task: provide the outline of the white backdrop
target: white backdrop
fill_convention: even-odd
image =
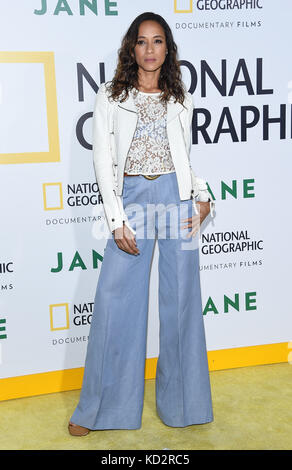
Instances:
[[[99,224],[103,223],[103,210],[98,195],[92,160],[92,112],[99,83],[112,78],[122,37],[135,16],[145,11],[153,11],[164,16],[172,29],[179,51],[184,81],[193,94],[195,113],[191,159],[195,173],[206,179],[216,200],[216,217],[213,225],[210,218],[202,225],[200,245],[201,284],[208,351],[291,341],[291,309],[289,299],[291,279],[291,206],[290,202],[292,110],[291,26],[292,6],[291,0],[247,2],[231,1],[232,9],[224,9],[225,1],[151,0],[134,2],[127,0],[87,2],[83,1],[32,0],[8,2],[0,0],[1,11],[0,22],[0,167],[1,176],[0,193],[1,226],[0,237],[0,342],[1,378],[81,367],[84,363],[92,307],[106,240],[98,240],[95,235]],[[147,358],[158,357],[158,248],[156,244],[151,274]],[[244,117],[250,125],[244,139]],[[97,3],[97,16],[87,5]],[[281,116],[281,123],[267,121]],[[232,233],[240,239],[231,240]]]

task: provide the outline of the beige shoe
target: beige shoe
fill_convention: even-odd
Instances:
[[[68,427],[69,433],[73,436],[86,436],[90,431],[88,428],[80,426],[71,422],[69,422]]]

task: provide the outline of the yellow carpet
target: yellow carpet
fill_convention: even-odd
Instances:
[[[156,414],[155,405],[155,379],[145,380],[145,394],[142,425],[140,430],[121,430],[95,431],[82,438],[73,437],[68,434],[67,423],[77,403],[80,391],[70,391],[0,402],[1,419],[0,450],[41,450],[74,449],[78,450],[89,449],[126,450],[147,449],[151,450],[242,449],[271,449],[292,450],[292,364],[282,363],[210,372],[214,415],[214,422],[185,428],[172,428],[164,425]]]

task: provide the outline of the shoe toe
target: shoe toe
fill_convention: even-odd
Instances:
[[[68,425],[68,429],[70,434],[73,436],[84,436],[88,434],[89,434],[90,430],[88,428],[74,424],[70,422]]]

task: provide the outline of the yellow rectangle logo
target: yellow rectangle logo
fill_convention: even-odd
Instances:
[[[44,76],[43,80],[45,89],[44,91],[45,99],[45,109],[46,123],[42,125],[47,127],[48,141],[48,151],[40,151],[4,153],[0,153],[0,164],[14,164],[31,163],[54,162],[60,161],[60,152],[59,137],[57,104],[56,85],[54,57],[54,52],[36,52],[0,51],[0,64],[6,64],[7,67],[12,64],[43,64]],[[2,89],[2,99],[7,101],[16,99],[12,91],[11,96],[5,96]],[[12,128],[11,133],[15,136],[18,132],[17,128]],[[19,106],[22,106],[20,101]],[[28,86],[29,82],[25,85]]]
[[[193,11],[193,0],[174,0],[174,12],[177,13],[192,13]]]
[[[49,210],[59,210],[63,209],[62,183],[58,182],[54,183],[44,183],[43,186],[43,194],[44,206],[44,210],[48,211]]]
[[[68,303],[61,303],[59,304],[51,304],[50,307],[50,325],[51,331],[53,331],[69,329],[69,307]]]

